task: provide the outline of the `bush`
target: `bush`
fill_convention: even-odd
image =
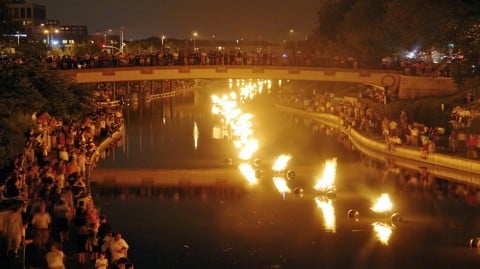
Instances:
[[[34,128],[34,123],[30,115],[22,114],[17,114],[14,116],[0,119],[0,126],[2,126],[2,129],[0,133],[0,169],[6,168],[12,161],[16,155],[22,152],[25,148],[25,138],[24,134],[27,129]]]

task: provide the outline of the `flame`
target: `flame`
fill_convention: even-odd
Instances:
[[[258,181],[255,174],[255,171],[250,164],[246,163],[243,163],[238,166],[242,174],[245,178],[251,185],[259,183],[258,182]]]
[[[240,159],[244,160],[248,160],[252,158],[253,153],[255,153],[259,147],[258,142],[257,140],[251,139],[246,142],[244,146],[241,150],[238,156]]]
[[[336,171],[336,164],[337,166],[336,158],[332,158],[334,159],[328,160],[326,161],[325,166],[322,177],[319,179],[314,187],[315,190],[328,190],[333,188],[333,184],[335,179]]]
[[[289,155],[285,155],[283,154],[279,156],[272,167],[272,170],[275,171],[279,172],[285,170],[286,167],[288,162],[291,158],[291,156]]]
[[[335,233],[336,231],[336,224],[334,208],[331,200],[329,199],[323,199],[319,197],[315,197],[315,200],[317,207],[321,209],[322,211],[324,222],[325,230],[331,232]]]
[[[391,211],[393,205],[390,199],[388,194],[384,193],[383,193],[377,201],[375,205],[371,208],[372,210],[379,213]]]
[[[291,191],[292,190],[288,187],[287,182],[283,177],[275,177],[274,176],[273,181],[277,189],[280,193],[290,193]]]
[[[373,227],[375,233],[377,238],[382,244],[387,245],[392,233],[392,227],[384,223],[378,222],[374,222],[376,223],[372,223]]]

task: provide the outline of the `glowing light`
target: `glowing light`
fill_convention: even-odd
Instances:
[[[332,200],[324,198],[316,197],[315,196],[315,200],[317,207],[321,209],[324,221],[325,230],[331,232],[335,233],[336,231],[336,224],[334,208],[332,202]]]
[[[194,147],[196,151],[198,147],[198,143],[199,133],[198,127],[196,122],[194,122],[193,133],[194,143]]]
[[[284,170],[285,170],[286,166],[287,166],[288,162],[291,158],[291,156],[282,154],[282,155],[279,156],[272,167],[272,170],[275,171],[280,172]]]
[[[388,194],[385,193],[380,196],[375,205],[371,208],[372,210],[379,213],[391,211],[393,205],[390,199]]]
[[[328,160],[326,161],[325,166],[322,177],[319,179],[314,187],[315,190],[320,191],[327,191],[333,189],[336,172],[336,167],[337,163],[336,158],[332,158],[334,159]]]
[[[375,234],[377,238],[382,244],[387,245],[392,233],[392,227],[384,223],[378,222],[374,222],[376,223],[372,223]]]
[[[257,150],[259,146],[258,141],[253,139],[249,140],[248,140],[240,152],[238,156],[240,159],[244,160],[248,160],[252,158],[252,156]]]
[[[253,185],[253,184],[257,184],[258,182],[255,171],[250,164],[246,163],[243,163],[238,166],[242,174],[249,183]]]
[[[283,177],[273,177],[273,181],[275,186],[280,193],[290,193],[291,191],[292,190],[288,187],[287,182]]]

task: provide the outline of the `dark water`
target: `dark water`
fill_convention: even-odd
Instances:
[[[187,189],[137,186],[127,187],[96,186],[94,190],[96,202],[112,223],[115,229],[121,231],[130,245],[129,256],[138,268],[469,268],[480,265],[480,256],[476,249],[467,247],[469,239],[480,234],[480,210],[450,195],[441,195],[432,188],[423,189],[402,184],[398,175],[388,175],[381,169],[363,166],[358,153],[346,150],[337,143],[336,137],[314,132],[302,119],[296,119],[277,113],[268,97],[262,97],[247,107],[254,115],[255,135],[261,143],[257,156],[264,161],[265,171],[279,154],[286,153],[294,156],[289,165],[298,175],[288,184],[304,189],[303,196],[279,194],[269,177],[264,177],[259,185],[242,188],[225,186],[221,188],[201,187]],[[212,135],[215,118],[210,114],[208,106],[174,104],[172,115],[168,104],[164,105],[162,114],[159,103],[153,103],[146,107],[126,110],[126,138],[123,146],[110,153],[108,159],[101,162],[100,167],[137,168],[198,168],[225,167],[224,158],[233,155],[233,149],[229,141],[213,139]],[[337,192],[333,199],[319,198],[313,189],[314,178],[322,172],[325,160],[338,157],[336,182]],[[401,213],[402,221],[392,223],[389,215],[378,215],[370,210],[374,200],[385,192],[389,193],[394,205],[394,211]],[[391,235],[386,245],[377,239],[373,226],[376,221],[391,227]],[[194,149],[193,134],[194,122],[199,127],[198,149]],[[358,221],[347,218],[347,212],[350,208],[360,212]],[[316,198],[331,206],[324,209],[317,205]]]

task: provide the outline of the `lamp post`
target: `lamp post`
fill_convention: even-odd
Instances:
[[[199,33],[195,32],[193,34],[193,38],[194,52],[196,51],[196,38],[198,34]]]
[[[120,53],[124,54],[123,53],[124,37],[124,27],[122,27],[124,26],[120,27],[120,43],[119,45],[120,49]]]
[[[164,41],[166,38],[166,36],[164,35],[161,36],[161,41],[162,49],[163,51],[164,45]]]
[[[294,30],[292,29],[289,30],[290,40],[290,44],[292,52],[290,58],[291,64],[293,64],[295,63],[295,59],[296,45],[294,39]]]

